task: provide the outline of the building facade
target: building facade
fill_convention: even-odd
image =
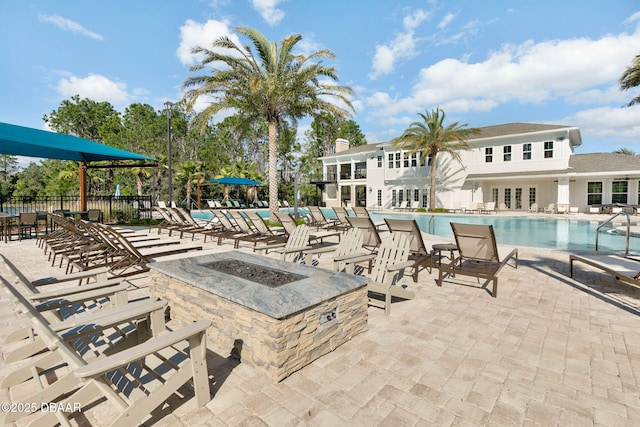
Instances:
[[[640,157],[613,153],[574,154],[574,150],[582,144],[580,129],[572,126],[519,123],[513,123],[480,128],[480,133],[469,139],[470,150],[459,152],[461,163],[444,152],[437,156],[437,183],[435,207],[472,207],[481,202],[495,202],[496,207],[508,210],[529,210],[537,205],[540,209],[549,205],[572,207],[582,212],[610,204],[640,205]],[[387,209],[399,206],[405,202],[427,208],[431,206],[429,195],[431,162],[420,163],[418,154],[396,149],[388,142],[349,148],[346,141],[339,139],[334,153],[320,158],[323,164],[323,179],[315,183],[322,189],[322,201],[325,206],[362,206]]]

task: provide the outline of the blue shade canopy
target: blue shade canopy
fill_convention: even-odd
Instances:
[[[128,160],[155,160],[148,157],[87,140],[73,136],[9,124],[0,122],[0,153],[4,154],[43,158],[80,161],[80,162]]]
[[[206,182],[214,184],[237,185],[262,185],[262,183],[260,182],[245,178],[239,177],[223,177],[222,178],[214,179]]]

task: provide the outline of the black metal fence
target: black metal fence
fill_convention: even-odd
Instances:
[[[126,222],[131,220],[152,218],[152,206],[151,196],[88,196],[87,201],[87,209],[100,209],[104,222],[113,223],[122,221]],[[2,196],[0,200],[0,211],[15,214],[22,212],[52,212],[58,210],[69,212],[81,212],[80,198],[76,196],[8,197]]]

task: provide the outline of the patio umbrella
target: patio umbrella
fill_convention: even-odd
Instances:
[[[115,198],[119,198],[121,194],[120,187],[119,183],[117,186],[116,184],[115,194]]]

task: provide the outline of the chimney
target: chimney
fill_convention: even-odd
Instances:
[[[349,148],[349,141],[345,139],[339,138],[338,137],[335,141],[335,146],[336,144],[335,151],[336,153],[350,149]]]

